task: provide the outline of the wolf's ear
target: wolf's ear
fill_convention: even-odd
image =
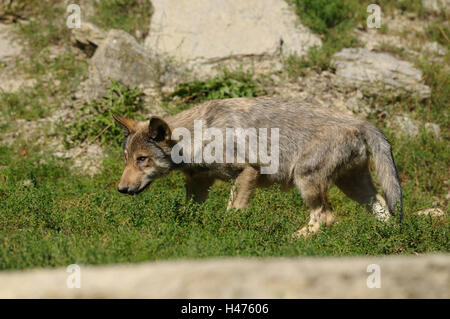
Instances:
[[[136,122],[130,119],[128,119],[116,116],[117,115],[112,114],[113,117],[116,121],[121,127],[123,131],[126,136],[130,134],[133,130],[136,124]]]
[[[167,141],[171,139],[171,130],[168,124],[161,118],[157,116],[152,116],[149,121],[149,133],[151,138],[157,142]]]

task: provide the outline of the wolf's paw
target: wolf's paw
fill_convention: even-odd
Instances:
[[[385,201],[378,193],[376,196],[376,200],[372,205],[372,211],[374,214],[376,219],[382,222],[385,222],[389,220],[390,216],[390,214]]]
[[[305,238],[306,238],[317,233],[320,227],[320,225],[318,222],[317,224],[311,225],[306,226],[302,228],[296,232],[292,235],[292,239]]]

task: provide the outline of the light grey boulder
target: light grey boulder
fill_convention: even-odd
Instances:
[[[197,69],[205,65],[218,63],[230,59],[236,59],[241,60],[248,57],[278,57],[282,55],[296,54],[300,56],[305,54],[311,46],[320,45],[322,40],[300,24],[293,10],[285,1],[275,0],[195,0],[152,0],[154,11],[152,18],[149,35],[145,41],[145,45],[159,55],[172,57],[179,61],[185,62],[190,69]]]
[[[129,87],[153,87],[157,79],[154,61],[150,53],[129,34],[124,31],[114,29],[109,31],[105,39],[98,47],[90,61],[89,68],[88,80],[83,84],[84,88],[82,94],[85,99],[89,101],[100,97],[107,93],[107,86],[111,84],[110,77]]]
[[[429,86],[423,85],[422,72],[414,67],[412,63],[398,59],[387,53],[374,52],[361,48],[345,48],[333,56],[332,65],[336,70],[336,74],[344,86],[347,85],[358,87],[364,87],[368,89],[377,91],[383,89],[388,89],[394,92],[408,91],[422,98],[428,98],[431,94]]]

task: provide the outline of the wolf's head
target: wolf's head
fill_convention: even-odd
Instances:
[[[173,145],[171,138],[171,130],[168,124],[162,118],[155,116],[151,117],[149,121],[135,121],[123,118],[113,115],[114,119],[118,122],[124,131],[125,137],[123,144],[125,167],[118,186],[118,191],[122,193],[132,194],[136,194],[142,191],[156,179],[168,174],[174,165],[171,159],[171,149]]]

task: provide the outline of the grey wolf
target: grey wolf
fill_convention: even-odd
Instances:
[[[173,170],[178,170],[184,173],[186,182],[186,199],[202,203],[207,199],[209,189],[216,179],[225,180],[234,180],[227,209],[246,209],[256,187],[266,187],[278,182],[284,190],[296,186],[310,210],[310,219],[307,226],[300,229],[294,236],[307,235],[318,231],[321,225],[329,226],[334,222],[334,216],[327,198],[328,189],[333,183],[349,197],[373,212],[378,219],[387,220],[393,213],[402,216],[402,193],[399,176],[390,145],[383,133],[369,122],[329,109],[316,107],[302,100],[263,97],[261,98],[238,98],[208,101],[197,106],[166,118],[152,116],[149,121],[136,121],[115,116],[116,121],[122,126],[125,136],[123,144],[125,167],[118,188],[121,193],[134,194],[141,192],[156,179],[166,175]],[[207,128],[213,127],[223,131],[229,127],[252,128],[279,128],[279,166],[274,174],[261,174],[261,168],[265,165],[260,162],[251,163],[247,160],[243,163],[233,163],[201,162],[195,161],[176,163],[172,160],[171,151],[180,140],[171,135],[176,128],[184,128],[193,133],[195,120],[201,120]],[[374,161],[377,180],[379,181],[384,197],[378,194],[372,180],[369,169],[370,157]]]

